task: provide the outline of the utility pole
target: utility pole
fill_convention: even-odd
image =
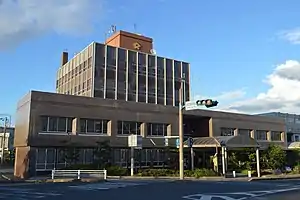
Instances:
[[[180,179],[183,180],[184,178],[184,143],[183,145],[184,141],[183,125],[183,111],[185,107],[185,75],[184,72],[181,80],[181,84],[179,92],[179,165]]]
[[[2,117],[4,118],[0,118],[0,121],[3,121],[4,123],[3,133],[3,137],[1,139],[1,166],[4,162],[4,154],[6,139],[6,134],[8,121],[8,117]]]

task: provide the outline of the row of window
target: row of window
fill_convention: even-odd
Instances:
[[[76,77],[88,69],[91,68],[92,64],[92,59],[91,57],[86,61],[85,61],[71,70],[63,76],[57,80],[57,87],[59,87],[63,85],[64,83],[68,82],[72,79]]]
[[[141,66],[146,66],[147,61],[146,60],[148,57],[148,65],[150,68],[156,66],[157,66],[157,72],[158,76],[163,75],[164,73],[164,66],[166,66],[166,73],[167,77],[171,77],[173,76],[172,72],[174,68],[174,77],[179,78],[181,77],[181,62],[179,61],[174,61],[174,66],[172,60],[167,58],[157,57],[153,55],[149,55],[139,52],[128,50],[128,59],[126,56],[126,52],[127,50],[114,47],[110,46],[107,46],[107,65],[114,66],[116,66],[116,62],[117,58],[119,60],[117,61],[123,63],[127,63],[126,62]],[[188,63],[186,63],[182,62],[182,67],[184,72],[188,71]],[[118,58],[117,57],[117,50],[118,52]],[[102,48],[106,48],[103,45]],[[103,53],[106,51],[100,51]]]
[[[68,164],[65,159],[64,149],[46,148],[36,149],[35,155],[36,157],[36,170],[39,171],[51,170],[55,168],[58,169],[62,169],[68,166]],[[135,162],[136,167],[158,166],[162,166],[166,162],[167,158],[167,154],[161,149],[143,149],[141,150],[135,150],[135,156],[134,154]],[[118,165],[124,167],[130,167],[130,161],[131,155],[129,149],[112,149],[112,153],[111,160],[112,164]],[[94,155],[94,149],[78,149],[76,153],[78,156],[75,162],[78,164],[89,164],[93,163],[95,158]]]
[[[235,135],[236,130],[237,131],[239,135],[248,135],[250,138],[252,130],[248,129],[240,129],[230,128],[222,127],[220,131],[221,131],[221,136],[231,136]],[[256,130],[255,133],[255,139],[260,140],[268,140],[268,136],[267,136],[269,131],[261,130]],[[282,139],[281,137],[282,133],[278,131],[271,131],[271,140],[274,141],[281,141]]]
[[[64,117],[42,116],[41,119],[42,128],[42,132],[72,132],[72,124],[74,118]],[[80,134],[108,134],[108,122],[111,120],[103,119],[80,119],[79,123],[80,129]],[[141,135],[141,128],[142,122],[126,121],[118,121],[117,134],[122,135],[127,135],[132,134]],[[168,124],[160,123],[147,123],[147,130],[146,134],[149,136],[167,136],[167,130]]]

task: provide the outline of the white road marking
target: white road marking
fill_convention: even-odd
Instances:
[[[97,183],[93,183],[81,185],[69,186],[69,187],[74,189],[89,190],[104,190],[120,188],[128,187],[133,186],[146,185],[150,183],[150,182],[143,181],[141,182],[131,182],[123,181],[125,182],[119,181],[117,182],[111,182]]]
[[[287,188],[283,189],[272,190],[256,191],[241,192],[225,193],[219,193],[199,194],[194,194],[181,197],[184,199],[193,200],[210,200],[214,199],[225,200],[245,200],[249,198],[258,198],[271,194],[273,194],[285,192],[297,190],[300,190],[300,189],[299,185],[298,187]],[[241,196],[239,198],[235,197],[237,196]]]

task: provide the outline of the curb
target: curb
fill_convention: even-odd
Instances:
[[[16,181],[12,180],[0,181],[0,185],[18,185],[23,184],[21,185],[35,184],[52,183],[87,183],[101,182],[105,182],[108,180],[98,179],[52,179],[46,179],[44,180],[24,180]]]
[[[279,180],[287,180],[300,179],[300,176],[289,177],[285,176],[286,177],[268,177],[254,178],[250,178],[249,181],[264,181]]]
[[[177,177],[167,177],[162,176],[160,177],[142,176],[144,177],[136,176],[108,176],[108,181],[109,179],[130,180],[128,179],[135,180],[167,180],[182,181]],[[216,177],[202,177],[198,178],[194,177],[184,177],[184,180],[199,181],[247,181],[250,179],[248,178],[243,177],[239,178],[234,178]]]

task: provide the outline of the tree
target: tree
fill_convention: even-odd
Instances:
[[[110,159],[111,157],[111,152],[110,141],[106,140],[106,141],[97,142],[97,146],[94,150],[94,161],[98,168],[104,168],[110,165],[111,161]]]
[[[269,168],[273,170],[280,169],[282,169],[284,166],[286,162],[286,153],[282,148],[282,147],[278,145],[272,145],[274,144],[270,145],[266,151],[267,157],[267,163]]]

